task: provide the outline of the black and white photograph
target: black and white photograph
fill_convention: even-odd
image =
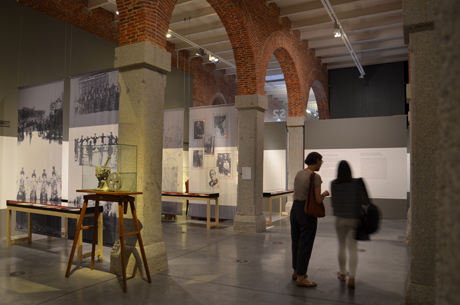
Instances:
[[[204,155],[207,156],[214,156],[215,142],[215,136],[209,135],[205,135],[204,138]]]
[[[213,118],[213,134],[219,137],[228,137],[228,130],[227,126],[228,122],[227,118],[227,114],[220,114],[218,115],[214,115]]]
[[[198,121],[194,121],[193,135],[194,135],[193,139],[195,140],[199,140],[203,139],[205,128],[205,120],[196,120]]]
[[[105,71],[94,73],[72,78],[71,81],[70,106],[70,117],[69,126],[72,128],[85,126],[114,124],[118,123],[118,117],[120,94],[118,82],[118,70]]]
[[[217,175],[218,171],[218,168],[206,168],[207,177],[206,184],[206,188],[208,189],[212,189],[216,191],[219,189],[219,180]]]
[[[229,153],[217,153],[216,167],[218,168],[218,176],[221,178],[231,178],[232,169],[231,158],[231,154]]]
[[[182,162],[182,150],[173,150],[169,149],[167,150],[163,150],[163,163],[162,186],[162,191],[171,192],[176,192],[181,191],[182,181],[182,166],[180,166]]]
[[[62,80],[35,86],[19,88],[18,95],[18,121],[16,189],[17,193],[17,200],[22,201],[30,200],[44,204],[49,204],[49,201],[61,201],[62,193],[62,156],[63,116],[62,105],[64,84]],[[41,216],[32,218],[32,232],[53,236],[60,236],[61,226],[60,218]],[[16,228],[20,231],[27,231],[27,214],[17,213]]]
[[[118,210],[118,203],[114,202],[105,202],[101,201],[100,203],[103,207],[103,244],[106,246],[113,246],[117,237],[117,226],[118,220],[117,216]],[[73,239],[75,235],[76,227],[76,219],[68,219],[68,233],[69,239]],[[78,195],[75,199],[68,203],[68,207],[76,207],[81,208],[83,204],[83,195]],[[88,243],[92,243],[93,234],[92,230],[83,230],[83,241]],[[83,226],[89,226],[94,224],[94,217],[85,217],[83,221]]]
[[[193,164],[192,168],[195,169],[203,169],[203,150],[199,149],[195,149],[197,150],[193,150],[192,161],[193,159]]]

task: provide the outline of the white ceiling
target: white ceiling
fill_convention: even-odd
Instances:
[[[367,65],[404,61],[408,60],[408,47],[404,45],[402,0],[329,0],[343,28],[346,33],[359,60],[365,71]],[[292,23],[292,30],[300,30],[302,39],[307,39],[309,47],[316,50],[316,55],[330,69],[352,67],[356,66],[342,39],[333,37],[333,23],[320,0],[266,0],[267,4],[273,2],[280,8],[281,17],[288,17]],[[231,44],[225,29],[216,13],[206,0],[178,0],[171,19],[170,29],[208,50],[235,65]],[[277,80],[283,79],[281,69],[276,59],[273,55],[267,70],[267,76],[273,76],[275,87],[266,85],[267,94],[277,97],[286,96],[286,88],[284,83]],[[173,36],[167,40],[176,45],[176,50],[187,49],[194,55],[196,48]],[[89,7],[98,5],[108,10],[114,11],[114,0],[89,0]],[[236,74],[236,70],[224,63],[219,62],[216,69],[225,69],[227,74]],[[206,63],[208,57],[203,57]]]

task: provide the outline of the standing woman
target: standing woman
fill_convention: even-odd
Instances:
[[[355,278],[358,260],[357,248],[356,231],[358,224],[362,199],[361,194],[360,180],[352,178],[351,170],[348,163],[342,160],[339,164],[337,178],[331,182],[332,205],[336,219],[335,225],[338,237],[339,247],[338,258],[340,270],[337,278],[341,281],[346,281],[347,248],[349,255],[348,261],[349,263],[349,276],[348,287],[355,288]]]
[[[306,215],[304,211],[305,203],[308,197],[310,181],[310,175],[316,171],[319,171],[323,162],[320,154],[316,152],[311,152],[305,160],[307,168],[298,172],[294,181],[294,201],[290,215],[291,230],[292,250],[292,266],[294,270],[292,277],[295,280],[298,287],[317,287],[316,283],[307,280],[307,270],[316,234],[317,226],[317,218]],[[322,180],[319,174],[314,174],[314,192],[316,203],[320,204],[326,196],[330,196],[327,190],[321,193],[321,188]]]

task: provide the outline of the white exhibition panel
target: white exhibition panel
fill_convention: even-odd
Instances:
[[[322,190],[330,190],[330,184],[332,180],[336,179],[338,165],[341,160],[346,160],[349,164],[354,178],[363,177],[370,198],[397,199],[407,199],[407,147],[401,148],[391,148],[369,149],[365,148],[359,149],[335,149],[313,150],[305,150],[305,156],[314,151],[320,153],[323,157],[324,162],[319,173],[321,175],[323,182]]]
[[[222,106],[200,107],[190,108],[189,133],[189,188],[191,193],[219,193],[219,205],[236,207],[238,174],[237,171],[237,111],[234,105],[224,105]],[[199,204],[203,204],[203,201],[190,201],[190,203]]]
[[[286,150],[264,150],[263,175],[263,188],[264,192],[272,191],[285,190],[286,188]]]
[[[69,174],[68,176],[69,164],[69,142],[67,141],[63,141],[62,146],[62,191],[61,195],[62,199],[68,199],[68,180]]]
[[[6,200],[15,200],[17,193],[17,181],[16,177],[17,165],[17,137],[6,137],[2,136],[0,139],[1,167],[1,178],[0,209],[6,209]]]

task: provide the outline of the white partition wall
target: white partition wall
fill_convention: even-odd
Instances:
[[[190,192],[195,193],[219,193],[219,217],[223,219],[233,219],[236,213],[237,175],[237,112],[234,105],[225,105],[221,106],[199,107],[189,109],[190,113],[189,144],[189,182]],[[189,216],[202,217],[206,217],[206,205],[197,201],[190,201],[189,212]]]
[[[353,177],[362,177],[372,200],[382,211],[382,218],[405,219],[408,207],[407,192],[407,118],[403,116],[383,117],[305,121],[305,156],[312,151],[316,151],[323,155],[324,164],[319,172],[323,180],[322,189],[330,189],[330,182],[336,178],[338,163],[342,160],[348,161],[352,170]],[[333,215],[328,198],[325,203],[327,215]]]

